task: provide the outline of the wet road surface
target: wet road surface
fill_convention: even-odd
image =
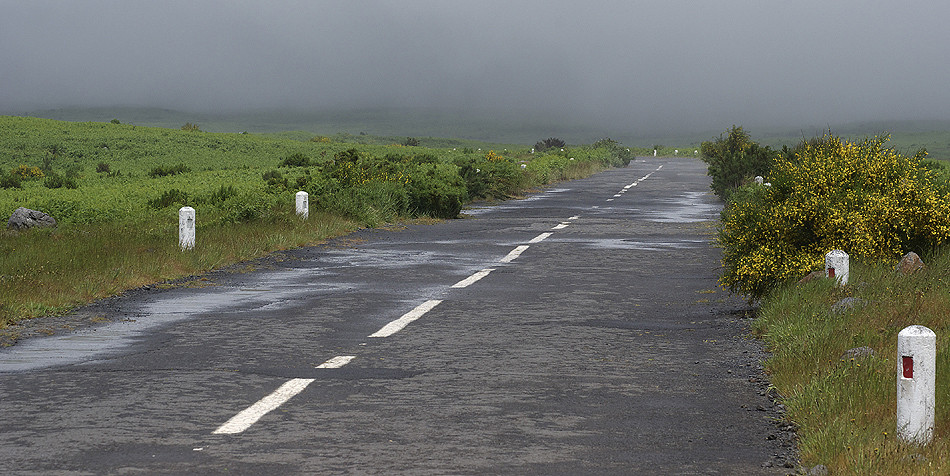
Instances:
[[[364,230],[321,246],[282,253],[250,273],[213,273],[207,286],[152,290],[94,305],[80,312],[110,323],[49,337],[29,339],[0,351],[0,472],[79,474],[183,473],[285,474],[786,474],[790,435],[782,433],[762,376],[760,344],[747,337],[744,302],[717,289],[718,251],[711,246],[719,205],[709,192],[704,163],[695,160],[650,158],[516,200],[466,211],[467,218],[429,225]]]

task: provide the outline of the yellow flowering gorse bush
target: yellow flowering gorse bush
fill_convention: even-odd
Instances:
[[[934,184],[933,173],[920,165],[921,156],[907,157],[885,147],[888,137],[877,137],[859,142],[843,141],[837,137],[828,135],[803,144],[795,153],[776,158],[768,178],[772,187],[751,185],[739,189],[722,214],[718,241],[723,250],[724,273],[720,283],[736,292],[758,298],[779,283],[789,279],[797,279],[822,266],[825,252],[835,249],[844,250],[854,258],[870,261],[896,258],[908,251],[925,252],[947,241],[950,236],[950,197]]]

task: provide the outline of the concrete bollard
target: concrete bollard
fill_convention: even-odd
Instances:
[[[196,214],[194,208],[185,206],[179,209],[179,240],[182,251],[187,250],[194,249],[196,240],[195,223],[195,218]]]
[[[674,151],[674,155],[678,156],[678,149],[675,149]]]
[[[936,334],[930,329],[917,324],[904,328],[898,335],[897,349],[898,353],[897,414],[897,433],[899,438],[905,442],[918,445],[925,445],[931,442],[933,436],[935,417]]]
[[[653,156],[656,157],[657,155],[657,151],[655,148],[654,151],[652,152],[654,152]]]
[[[825,255],[825,271],[826,277],[837,280],[840,285],[847,285],[849,277],[849,255],[845,252],[841,250],[832,250]]]
[[[755,176],[754,179],[755,183],[760,185],[764,184],[764,177],[760,176]]]
[[[296,194],[296,214],[302,218],[307,219],[309,215],[309,194],[304,191],[298,191]]]

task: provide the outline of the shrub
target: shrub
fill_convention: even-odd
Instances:
[[[950,239],[950,195],[936,188],[931,172],[920,165],[920,157],[905,157],[884,146],[886,138],[868,139],[860,143],[843,142],[837,137],[827,135],[801,147],[793,156],[776,159],[769,176],[772,187],[746,185],[735,191],[723,213],[717,241],[723,249],[724,273],[720,282],[735,292],[759,298],[784,280],[799,278],[822,265],[824,254],[833,249],[842,249],[854,258],[870,261],[896,258],[908,251],[926,253]]]
[[[467,190],[465,182],[459,174],[459,168],[452,164],[420,164],[413,167],[410,173],[411,179],[409,185],[409,206],[411,211],[419,215],[427,215],[439,218],[453,218],[457,217],[467,197]]]
[[[703,142],[701,146],[702,160],[708,164],[708,173],[712,178],[711,187],[715,194],[724,200],[745,181],[757,175],[764,176],[768,175],[771,162],[777,158],[778,154],[769,147],[762,147],[751,140],[749,135],[743,131],[742,127],[733,126],[725,139],[721,134],[719,139],[712,142]]]
[[[0,188],[8,189],[11,188],[22,188],[22,179],[18,175],[11,173],[0,173]]]
[[[557,148],[558,149],[566,147],[566,143],[561,139],[555,137],[551,137],[537,142],[533,148],[538,152],[543,152],[549,149]]]
[[[182,129],[180,130],[187,131],[191,131],[200,132],[199,124],[195,124],[188,122],[180,128]]]
[[[190,196],[185,192],[178,189],[171,189],[162,193],[158,198],[148,201],[148,207],[155,209],[161,209],[169,207],[176,204],[186,206]]]
[[[311,159],[303,154],[301,153],[295,153],[285,158],[280,162],[279,167],[306,167],[311,165]]]
[[[280,186],[287,187],[288,181],[282,174],[282,173],[276,170],[273,170],[262,173],[262,178],[268,186]]]
[[[53,189],[61,188],[74,189],[78,188],[78,184],[76,180],[76,177],[68,175],[64,176],[51,171],[44,180],[44,185],[46,188]]]
[[[96,171],[98,173],[110,173],[111,169],[109,164],[107,163],[100,162],[97,166]]]
[[[190,172],[191,171],[190,167],[189,167],[184,164],[179,164],[174,166],[158,166],[151,169],[148,173],[150,177],[154,178]]]
[[[46,176],[40,168],[34,166],[32,167],[24,165],[20,165],[10,171],[10,175],[24,180],[28,180],[44,178]]]
[[[420,145],[420,141],[416,138],[412,137],[407,137],[402,143],[403,146],[418,146]]]

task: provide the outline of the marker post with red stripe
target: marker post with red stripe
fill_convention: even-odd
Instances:
[[[929,444],[933,437],[935,417],[936,334],[925,326],[914,325],[904,328],[898,335],[897,351],[898,355],[897,400],[897,434],[900,439],[910,444],[921,445]]]

